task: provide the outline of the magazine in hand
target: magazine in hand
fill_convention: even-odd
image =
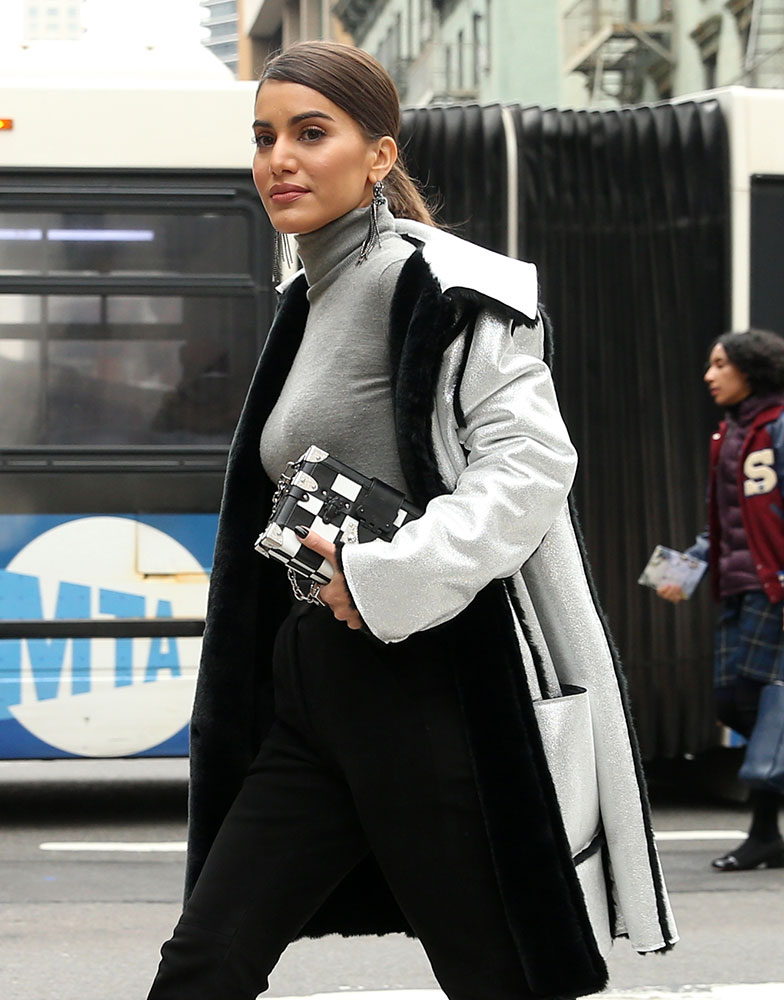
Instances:
[[[656,589],[665,584],[674,584],[679,586],[687,599],[691,596],[706,570],[708,565],[705,561],[662,545],[657,545],[638,580],[640,584]]]

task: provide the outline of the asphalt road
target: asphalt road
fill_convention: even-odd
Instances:
[[[157,963],[157,951],[178,916],[184,854],[186,786],[184,761],[118,761],[0,762],[0,995],[5,1000],[144,1000]],[[657,986],[687,996],[699,995],[683,988],[700,984],[771,984],[769,996],[784,998],[784,947],[780,944],[784,917],[784,869],[727,875],[713,873],[709,859],[733,845],[732,832],[745,829],[745,808],[709,800],[692,789],[654,794],[654,819],[682,942],[668,955],[639,957],[622,941],[609,957],[613,991]],[[431,990],[437,987],[418,943],[394,935],[388,938],[328,939],[299,942],[286,952],[272,979],[269,996],[296,996],[356,990]]]

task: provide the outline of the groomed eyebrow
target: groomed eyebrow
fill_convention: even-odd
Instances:
[[[289,119],[288,125],[295,125],[305,120],[316,118],[331,121],[335,120],[328,114],[321,111],[311,110],[296,115]],[[256,119],[253,123],[253,127],[269,128],[273,127],[271,122]]]

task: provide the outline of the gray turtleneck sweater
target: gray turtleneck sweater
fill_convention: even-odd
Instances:
[[[366,475],[380,479],[405,493],[406,487],[395,441],[388,344],[390,304],[400,270],[415,247],[394,232],[394,220],[385,203],[378,212],[381,244],[357,267],[358,251],[367,233],[369,209],[359,208],[316,231],[298,236],[298,248],[309,286],[307,294],[310,306],[303,339],[279,398],[263,430],[260,445],[261,461],[268,476],[275,482],[287,465],[313,444]]]

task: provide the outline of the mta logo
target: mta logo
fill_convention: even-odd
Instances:
[[[31,677],[36,699],[40,701],[90,692],[93,681],[93,640],[87,638],[57,639],[0,640],[0,719],[9,718],[8,706],[18,705],[21,700],[23,671]],[[58,582],[54,604],[54,619],[90,618],[100,614],[118,618],[173,617],[171,601],[162,599],[149,600],[142,595],[67,582]],[[180,677],[181,669],[177,643],[173,638],[140,639],[118,638],[101,642],[114,644],[114,654],[109,663],[110,681],[117,688],[156,681],[163,670],[166,677]],[[0,616],[5,619],[38,620],[45,618],[40,577],[0,570]],[[134,642],[141,652],[150,644],[142,663],[134,662]],[[101,663],[101,671],[106,684],[106,665]]]

